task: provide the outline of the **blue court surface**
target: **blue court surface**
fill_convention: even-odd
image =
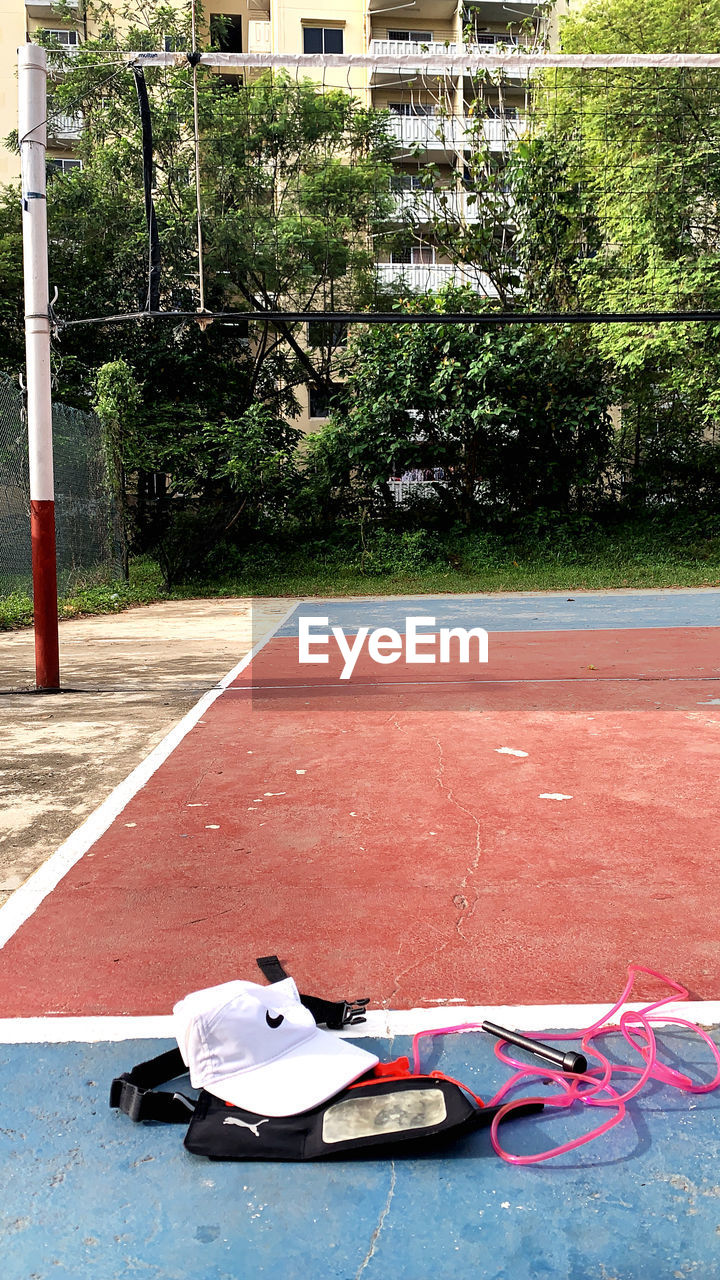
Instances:
[[[396,627],[401,616],[435,617],[440,626],[482,626],[491,632],[570,631],[716,627],[720,624],[720,593],[716,589],[684,590],[679,589],[569,594],[526,594],[514,596],[462,596],[337,600],[301,603],[277,632],[278,637],[297,635],[297,617],[329,617],[329,626],[340,626],[349,634],[360,625],[372,627]]]
[[[720,1219],[720,1094],[688,1095],[653,1084],[629,1109],[625,1120],[596,1142],[541,1166],[513,1167],[494,1156],[485,1130],[454,1146],[442,1158],[293,1165],[212,1163],[184,1152],[182,1126],[136,1125],[107,1107],[108,1084],[113,1075],[172,1045],[169,1041],[4,1046],[0,1050],[3,1087],[0,1150],[4,1179],[0,1221],[3,1280],[113,1280],[127,1276],[235,1280],[239,1277],[424,1280],[530,1280],[542,1276],[573,1280],[657,1280],[661,1277],[712,1277],[718,1274]],[[487,1097],[504,1080],[506,1068],[495,1060],[488,1037],[472,1035],[426,1045],[423,1065],[458,1075]],[[519,1152],[535,1150],[578,1132],[585,1118],[523,1119],[505,1127],[506,1145]],[[708,1053],[684,1034],[658,1034],[669,1061],[675,1051],[702,1076]],[[405,1038],[393,1042],[357,1041],[387,1057],[410,1051]]]

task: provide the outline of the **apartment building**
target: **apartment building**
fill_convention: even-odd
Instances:
[[[221,44],[227,51],[282,54],[359,53],[402,56],[404,65],[369,71],[363,68],[323,70],[323,83],[350,89],[362,102],[389,111],[390,127],[399,145],[394,185],[398,227],[412,227],[412,235],[389,237],[377,244],[378,284],[403,284],[414,289],[433,289],[455,280],[489,293],[491,287],[478,271],[453,266],[433,239],[430,225],[440,200],[445,211],[463,222],[478,216],[462,182],[470,111],[475,111],[476,86],[464,76],[449,76],[441,70],[442,58],[468,44],[474,51],[510,49],[520,41],[531,44],[534,38],[554,39],[546,18],[539,17],[535,0],[397,0],[305,0],[208,0],[205,11],[211,23],[216,14],[225,18]],[[87,37],[88,27],[81,0],[69,0],[70,20],[58,19],[49,0],[0,0],[0,135],[5,136],[16,126],[15,48],[40,29],[50,30],[69,53]],[[487,146],[499,165],[523,126],[524,90],[519,80],[489,92],[483,106],[482,128]],[[80,116],[55,119],[48,141],[48,163],[64,172],[80,163],[72,149],[83,125]],[[419,74],[406,59],[437,52],[438,75]],[[18,158],[4,149],[0,153],[0,182],[18,178]],[[307,427],[327,411],[317,398],[309,395],[304,417]],[[434,165],[433,190],[428,191],[421,175],[428,164]]]

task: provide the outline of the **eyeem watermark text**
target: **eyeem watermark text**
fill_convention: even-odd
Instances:
[[[302,617],[298,618],[299,664],[328,664],[330,660],[330,641],[334,641],[344,661],[340,679],[349,681],[366,643],[369,659],[380,665],[389,665],[403,658],[407,664],[450,664],[454,661],[467,666],[488,662],[488,632],[482,628],[436,628],[436,618],[424,616],[406,618],[404,634],[392,628],[377,628],[372,630],[367,626],[360,626],[355,634],[348,637],[340,626],[329,626],[329,617]]]

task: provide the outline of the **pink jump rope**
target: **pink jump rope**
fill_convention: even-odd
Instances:
[[[710,1092],[720,1084],[720,1051],[707,1032],[696,1024],[681,1017],[656,1012],[670,1002],[687,999],[688,991],[679,984],[653,970],[632,964],[628,969],[628,980],[623,993],[607,1014],[585,1030],[554,1035],[554,1041],[581,1040],[582,1054],[554,1050],[543,1044],[534,1045],[540,1038],[538,1032],[520,1036],[488,1023],[468,1023],[418,1032],[413,1039],[413,1075],[421,1074],[419,1042],[424,1037],[484,1030],[501,1037],[494,1051],[500,1060],[516,1070],[487,1105],[497,1107],[509,1092],[533,1081],[537,1076],[560,1085],[561,1093],[548,1096],[523,1096],[502,1105],[491,1125],[491,1139],[494,1149],[501,1158],[516,1165],[529,1165],[569,1152],[603,1134],[623,1119],[627,1102],[638,1094],[650,1079],[696,1094]],[[498,1126],[514,1109],[530,1102],[542,1102],[546,1107],[569,1108],[578,1103],[588,1107],[613,1108],[613,1115],[586,1134],[537,1154],[516,1155],[504,1150],[498,1139]],[[699,1035],[709,1047],[716,1065],[716,1071],[711,1083],[696,1084],[689,1076],[660,1062],[652,1023],[670,1024],[685,1027]],[[671,990],[671,994],[636,1011],[624,1011],[615,1025],[610,1021],[628,999],[639,973],[658,979]],[[644,1065],[612,1065],[593,1042],[600,1037],[619,1032],[630,1047],[640,1055]],[[510,1056],[505,1048],[511,1039],[546,1059],[555,1062],[561,1069],[522,1063]],[[611,1081],[622,1073],[639,1077],[632,1087],[621,1093]],[[587,1054],[600,1065],[587,1068]],[[481,1102],[464,1084],[463,1089]]]

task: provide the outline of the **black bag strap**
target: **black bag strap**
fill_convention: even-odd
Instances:
[[[195,1102],[181,1094],[155,1090],[155,1086],[166,1082],[186,1073],[187,1069],[179,1049],[174,1048],[134,1067],[129,1073],[125,1073],[112,1081],[109,1107],[118,1109],[135,1122],[150,1120],[168,1123],[187,1123],[195,1108]]]
[[[300,993],[300,1001],[312,1014],[318,1025],[324,1025],[331,1030],[340,1030],[347,1026],[354,1025],[366,1021],[366,1008],[369,1003],[369,998],[365,998],[348,1001],[330,1001],[317,997]],[[289,977],[276,954],[258,958],[256,962],[261,971],[270,983],[281,981]]]

